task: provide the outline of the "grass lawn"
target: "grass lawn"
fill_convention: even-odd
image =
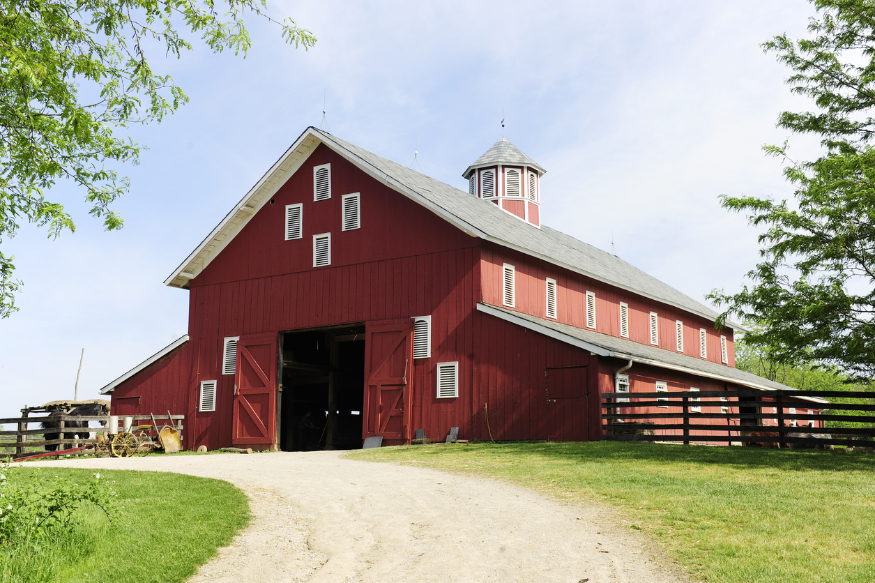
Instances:
[[[875,454],[861,452],[780,450],[734,447],[709,447],[640,443],[594,442],[586,443],[528,443],[408,446],[366,450],[349,454],[354,459],[399,463],[505,479],[571,502],[601,501],[619,509],[633,528],[648,532],[690,575],[712,582],[875,582]]]
[[[248,501],[244,493],[225,481],[167,473],[115,470],[100,470],[100,481],[116,491],[118,512],[111,525],[103,512],[94,507],[83,507],[77,514],[75,527],[65,536],[42,543],[33,554],[18,552],[14,549],[0,549],[0,581],[28,583],[32,581],[139,583],[155,582],[165,583],[185,581],[222,546],[228,545],[234,536],[250,519]],[[15,470],[15,481],[38,480],[42,477],[79,481],[94,479],[96,471],[45,467],[25,467]]]

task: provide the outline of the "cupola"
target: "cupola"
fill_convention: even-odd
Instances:
[[[501,209],[535,226],[540,228],[540,178],[546,173],[544,169],[505,138],[502,138],[466,169],[462,176],[469,181],[469,193],[497,205]]]

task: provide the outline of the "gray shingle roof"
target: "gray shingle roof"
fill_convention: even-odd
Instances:
[[[468,178],[470,171],[475,168],[500,164],[521,165],[527,165],[537,169],[542,176],[547,171],[504,137],[503,137],[490,148],[473,163],[469,166],[463,174],[463,177]]]

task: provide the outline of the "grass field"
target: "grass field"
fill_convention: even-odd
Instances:
[[[875,453],[783,450],[750,448],[689,446],[642,443],[592,442],[588,443],[531,443],[409,446],[366,450],[348,454],[355,459],[406,464],[504,479],[574,503],[604,502],[620,510],[635,529],[646,531],[684,569],[696,578],[716,582],[849,582],[870,583],[875,581]]]
[[[224,481],[168,473],[127,471],[100,471],[100,482],[116,490],[118,511],[111,525],[103,512],[94,507],[85,507],[75,515],[75,526],[69,532],[27,547],[27,553],[19,547],[0,549],[0,581],[22,583],[49,581],[56,582],[168,583],[185,581],[222,546],[229,544],[235,533],[247,523],[250,515],[247,498],[239,489]],[[15,470],[15,481],[23,483],[57,477],[63,480],[81,481],[94,479],[95,471],[42,467],[24,467]]]

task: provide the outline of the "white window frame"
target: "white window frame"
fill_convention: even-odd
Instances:
[[[331,163],[313,166],[313,188],[314,202],[328,200],[332,198],[332,190]],[[324,168],[327,168],[328,180],[328,195],[324,198],[318,198],[317,174],[319,170]]]
[[[788,414],[793,415],[797,414],[796,413],[796,408],[792,407],[788,409]],[[790,426],[792,427],[796,427],[798,426],[796,418],[792,420],[790,420]]]
[[[815,427],[815,422],[813,418],[812,418],[808,420],[808,425],[811,429]],[[813,417],[814,413],[813,410],[808,410],[808,415]]]
[[[236,374],[236,363],[238,352],[239,336],[235,337],[224,337],[223,346],[222,375],[232,375]],[[229,342],[234,342],[234,362],[230,372],[228,372],[229,368],[228,355],[228,346]]]
[[[522,171],[516,168],[511,168],[505,167],[503,172],[504,180],[504,187],[503,191],[505,196],[513,198],[522,198],[523,194]],[[508,177],[509,173],[515,173],[519,179],[518,184],[518,194],[514,195],[509,194],[508,185]]]
[[[352,193],[342,196],[342,231],[347,231],[359,229],[361,228],[361,200],[360,193]],[[352,198],[356,200],[355,211],[356,211],[355,222],[355,226],[347,228],[346,211],[346,200]]]
[[[679,320],[676,320],[676,348],[677,352],[683,353],[684,349],[684,333],[683,322]]]
[[[502,271],[502,295],[503,305],[510,307],[515,307],[515,267],[512,265],[504,263]],[[509,304],[508,301],[508,296],[507,281],[508,273],[510,273],[510,293]]]
[[[286,205],[285,218],[285,241],[301,239],[303,238],[303,207],[302,203],[297,203],[295,204]],[[289,228],[289,218],[290,210],[295,208],[298,208],[298,222],[299,230],[298,235],[294,237],[290,237]]]
[[[620,336],[624,338],[629,338],[629,308],[628,304],[624,302],[620,302]]]
[[[486,169],[478,172],[480,179],[479,183],[480,185],[481,198],[485,199],[489,199],[496,198],[497,194],[496,173],[496,169]],[[492,189],[492,193],[490,196],[486,196],[487,192],[483,184],[484,180],[487,175],[491,175],[493,185]]]
[[[666,381],[656,381],[655,385],[656,387],[656,392],[664,392],[668,393],[668,385]],[[663,398],[657,397],[656,401],[661,402],[663,401],[667,403],[664,405],[658,405],[658,407],[664,408],[668,408],[668,398]]]
[[[596,329],[596,297],[594,292],[590,291],[586,291],[586,326],[592,329]]]
[[[538,173],[528,170],[529,177],[527,186],[529,191],[528,196],[529,201],[537,203],[538,201],[537,195],[538,193]]]
[[[546,278],[546,309],[545,313],[548,318],[557,319],[558,311],[558,297],[556,280],[550,278]],[[551,292],[552,294],[552,312],[551,314],[550,304]]]
[[[437,364],[436,373],[437,384],[436,389],[436,398],[458,398],[459,391],[458,372],[458,361],[453,362],[445,362]],[[441,395],[441,369],[452,365],[454,374],[454,386],[455,394],[451,396],[449,395]]]
[[[331,234],[329,231],[328,233],[324,233],[313,235],[313,267],[327,267],[331,265]],[[316,242],[318,238],[322,238],[326,236],[328,243],[328,260],[327,264],[323,265],[317,265],[317,249]]]
[[[431,358],[431,342],[432,328],[431,324],[432,320],[431,314],[426,316],[413,317],[414,323],[414,359]],[[416,324],[423,321],[427,322],[426,343],[426,354],[417,356],[415,351],[416,349]]]
[[[721,406],[721,413],[726,414],[730,413],[729,412],[729,406]],[[728,402],[728,397],[721,397],[719,398],[721,402]]]
[[[216,406],[217,380],[208,380],[200,383],[199,405],[198,412],[215,412]],[[204,408],[204,389],[205,385],[212,385],[212,408]]]
[[[723,364],[728,364],[728,351],[727,340],[725,335],[720,335],[721,343],[721,360]]]
[[[650,341],[651,345],[659,346],[658,320],[658,316],[657,312],[650,311]]]
[[[615,393],[631,393],[630,389],[631,387],[628,375],[615,375]],[[630,398],[616,398],[616,403],[626,403],[630,402]]]
[[[707,360],[707,332],[705,328],[700,328],[699,340],[700,344],[700,357]]]
[[[690,412],[702,412],[700,401],[700,397],[689,397],[690,404],[689,409]],[[689,392],[700,392],[699,388],[690,387]],[[698,405],[693,406],[692,402],[699,403]]]
[[[469,178],[469,194],[474,196],[478,196],[477,190],[478,180],[478,174],[476,170],[474,170]]]

